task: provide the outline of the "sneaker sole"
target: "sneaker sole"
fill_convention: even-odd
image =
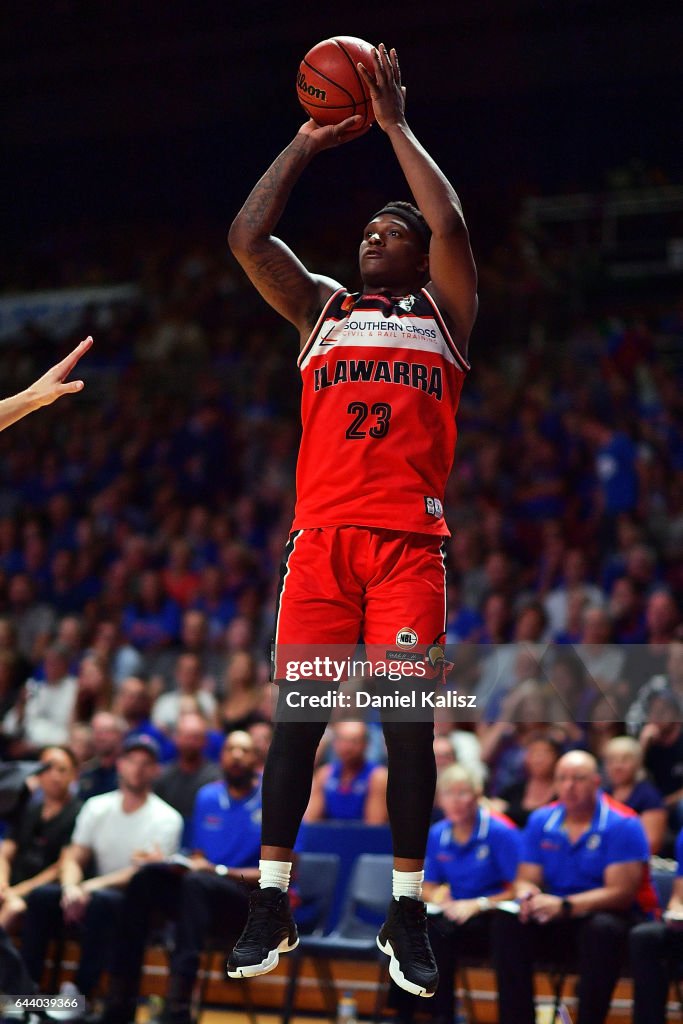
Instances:
[[[378,935],[376,941],[378,949],[390,957],[389,968],[389,972],[390,976],[399,987],[411,994],[425,998],[430,998],[434,996],[436,989],[436,985],[434,991],[429,991],[424,987],[408,980],[401,970],[399,962],[394,953],[393,948],[389,942],[382,943]]]
[[[287,953],[293,951],[299,944],[299,936],[292,945],[288,938],[281,941],[278,947],[270,952],[266,958],[260,964],[252,965],[245,965],[231,969],[228,963],[226,971],[228,977],[236,979],[253,977],[263,975],[272,971],[278,966],[280,953]]]

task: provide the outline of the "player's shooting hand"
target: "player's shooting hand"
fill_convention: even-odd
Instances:
[[[405,123],[405,88],[401,84],[401,74],[396,49],[388,51],[383,42],[373,53],[373,69],[368,69],[358,63],[358,68],[369,88],[376,120],[382,130],[387,131],[396,125]]]
[[[333,148],[360,137],[366,133],[371,126],[360,127],[364,118],[360,115],[354,115],[335,125],[321,126],[311,119],[303,124],[297,134],[307,136],[314,145],[317,151]]]
[[[29,390],[35,398],[38,407],[43,407],[51,404],[63,395],[77,392],[83,389],[85,383],[81,380],[67,381],[65,380],[81,358],[93,344],[93,340],[90,336],[84,340],[63,359],[49,370],[31,386]]]

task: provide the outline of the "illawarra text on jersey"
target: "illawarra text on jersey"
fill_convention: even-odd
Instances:
[[[442,400],[443,393],[442,368],[438,366],[429,367],[425,364],[383,360],[365,359],[348,359],[338,358],[333,370],[327,363],[314,369],[314,392],[340,384],[355,382],[369,383],[382,382],[403,385],[417,389],[435,397],[438,401]]]

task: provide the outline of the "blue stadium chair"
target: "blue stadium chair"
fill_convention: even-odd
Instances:
[[[363,854],[389,855],[392,851],[392,840],[390,826],[367,825],[360,821],[345,821],[334,820],[312,823],[302,823],[296,849],[301,852],[336,853],[340,858],[340,868],[334,895],[330,923],[334,929],[341,919],[344,907],[344,901],[356,861]]]
[[[295,913],[299,935],[323,935],[328,928],[340,863],[340,856],[332,853],[313,853],[303,852],[298,855],[295,882],[302,902]]]
[[[392,893],[391,886],[393,859],[390,855],[363,854],[357,860],[348,887],[340,924],[327,935],[302,935],[297,949],[289,955],[290,969],[288,988],[281,1024],[289,1024],[293,1009],[301,964],[305,956],[312,959],[326,1004],[326,1009],[331,1021],[337,1021],[337,996],[329,961],[336,959],[379,961],[383,964],[378,983],[374,1018],[378,1018],[381,1011],[383,990],[387,975],[388,961],[375,944],[378,929],[384,919]]]

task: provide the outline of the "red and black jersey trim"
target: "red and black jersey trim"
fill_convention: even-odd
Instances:
[[[345,296],[348,294],[343,288],[339,288],[331,295],[323,307],[319,316],[307,340],[303,346],[298,357],[297,364],[300,365],[314,344],[320,329],[324,321],[329,318],[329,313],[335,301],[341,296]],[[332,319],[339,320],[344,319],[345,314],[343,314],[340,307],[339,316],[333,316]]]
[[[322,324],[327,320],[338,322],[348,317],[353,310],[376,310],[381,312],[387,317],[426,319],[427,318],[435,320],[459,368],[465,373],[471,369],[470,364],[457,348],[445,321],[434,299],[424,287],[416,296],[416,303],[412,310],[400,312],[400,307],[396,304],[403,298],[379,294],[348,293],[344,288],[340,288],[329,297],[299,355],[297,362],[300,367],[316,341]]]
[[[434,317],[449,347],[461,369],[465,372],[471,370],[471,365],[460,352],[454,342],[450,332],[441,313],[438,308],[434,299],[424,287],[420,294],[424,296],[433,312]]]
[[[282,597],[286,584],[286,580],[289,570],[289,562],[294,550],[297,538],[301,535],[302,530],[295,530],[291,532],[284,549],[283,558],[280,567],[279,579],[275,603],[275,621],[272,638],[271,651],[271,679],[275,682],[275,650],[278,640],[278,633],[280,609]]]

